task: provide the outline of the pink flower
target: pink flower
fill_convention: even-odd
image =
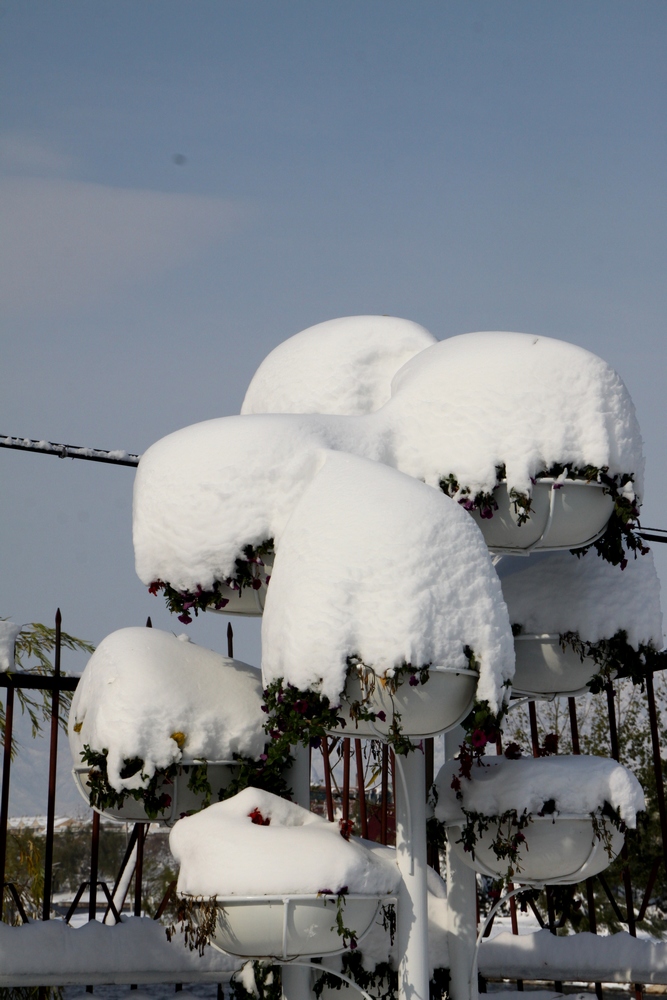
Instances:
[[[486,734],[482,729],[478,729],[473,731],[471,738],[471,741],[474,748],[479,749],[483,748],[489,742]]]

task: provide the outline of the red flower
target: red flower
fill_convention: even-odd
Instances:
[[[257,806],[248,815],[251,820],[253,824],[258,825],[266,826],[270,825],[270,818],[264,818],[261,812]]]
[[[349,820],[339,819],[339,826],[341,835],[345,840],[349,841],[354,826],[353,821]]]
[[[471,736],[471,742],[473,747],[477,749],[481,749],[489,742],[487,734],[482,729],[475,729]]]

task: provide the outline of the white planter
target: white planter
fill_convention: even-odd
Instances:
[[[400,714],[400,727],[404,735],[418,739],[434,736],[454,728],[466,717],[473,705],[478,678],[478,672],[468,669],[438,666],[429,668],[429,680],[412,687],[406,674],[393,696],[380,678],[367,668],[351,671],[346,684],[340,714],[346,721],[346,727],[332,730],[332,735],[371,738],[385,738],[389,735],[395,711]],[[384,712],[387,720],[377,719],[373,722],[351,719],[349,704],[363,700],[365,709],[375,713]]]
[[[526,838],[520,853],[519,866],[514,877],[515,883],[531,885],[577,883],[606,869],[611,862],[603,842],[595,836],[591,816],[562,814],[551,816],[533,816],[533,821],[521,831]],[[495,832],[493,827],[476,840],[474,859],[471,853],[464,851],[462,844],[457,842],[461,835],[461,824],[448,824],[447,830],[448,844],[459,859],[479,873],[496,879],[505,877],[509,861],[497,858],[491,845]],[[622,850],[625,836],[607,821],[607,828],[611,834],[611,846],[613,858]]]
[[[173,779],[163,779],[158,788],[158,795],[165,791],[171,798],[171,802],[164,812],[154,820],[150,820],[141,801],[128,796],[120,807],[94,810],[110,819],[120,822],[157,822],[171,827],[183,814],[200,810],[203,806],[204,797],[202,793],[194,793],[187,787],[190,775],[181,767],[177,776]],[[217,801],[218,790],[227,787],[233,779],[238,763],[234,761],[225,762],[208,762],[207,776],[212,789],[211,802]],[[87,765],[81,765],[74,768],[72,772],[76,786],[88,805],[90,804],[88,777],[91,767]]]
[[[480,528],[489,549],[498,554],[525,554],[532,550],[549,551],[582,547],[593,542],[603,534],[614,507],[614,501],[601,484],[579,480],[568,480],[554,488],[554,479],[537,480],[532,493],[532,510],[527,521],[519,526],[518,515],[509,499],[506,483],[502,483],[495,489],[493,495],[498,507],[491,518],[482,518],[479,510],[472,510],[471,514]]]
[[[550,698],[556,695],[563,696],[575,695],[588,692],[587,684],[600,669],[590,655],[583,658],[569,646],[562,648],[558,634],[546,634],[539,635],[528,634],[516,636],[514,640],[516,659],[516,668],[512,684],[513,694],[518,695],[526,695],[536,698]]]
[[[214,947],[226,953],[246,958],[273,958],[285,961],[303,956],[318,956],[336,954],[347,950],[336,928],[337,898],[333,896],[291,894],[283,896],[234,896],[217,900],[218,912],[217,928],[210,942]],[[361,940],[374,923],[381,902],[387,898],[374,895],[347,894],[342,916],[346,927],[354,931],[357,941]]]
[[[272,573],[274,555],[263,557],[264,568],[261,575],[262,579],[261,585],[257,590],[250,587],[245,587],[241,590],[235,590],[224,585],[220,585],[220,596],[228,600],[228,604],[224,608],[217,610],[211,607],[206,610],[225,615],[234,615],[254,617],[260,617],[263,613],[268,585],[264,581],[264,577]]]

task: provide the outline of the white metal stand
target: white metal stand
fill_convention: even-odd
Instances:
[[[477,1000],[478,994],[476,978],[471,974],[475,963],[477,928],[476,905],[476,879],[475,872],[458,859],[448,846],[447,853],[447,898],[449,918],[448,937],[450,964],[450,995],[453,1000]],[[453,759],[458,750],[464,734],[461,726],[445,734],[445,755],[448,760]]]
[[[286,776],[288,784],[292,789],[294,801],[305,809],[310,809],[310,749],[299,745],[293,748],[295,761]],[[285,964],[281,967],[283,1000],[311,1000],[311,971],[309,966]]]
[[[407,756],[396,755],[397,776],[396,833],[397,860],[402,879],[399,889],[397,911],[397,939],[399,962],[399,995],[402,1000],[429,1000],[428,912],[425,780],[425,759],[422,751],[417,749]]]

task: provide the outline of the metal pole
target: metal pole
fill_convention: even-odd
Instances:
[[[518,921],[515,895],[509,895],[509,901],[512,936],[518,936]],[[522,992],[524,991],[524,984],[523,979],[516,979],[517,991]],[[515,887],[512,882],[508,882],[507,887],[508,891],[510,894],[514,891]]]
[[[646,677],[646,685],[652,746],[653,760],[655,779],[663,848],[663,856],[666,873],[667,871],[667,813],[665,803],[664,783],[662,769],[662,763],[653,678],[653,673],[649,672]]]
[[[397,795],[395,801],[396,823],[396,858],[402,877],[398,894],[397,921],[397,946],[399,962],[399,1000],[429,1000],[428,909],[426,841],[425,763],[423,753],[416,749],[404,757],[395,756],[395,767],[398,772]]]
[[[145,840],[148,832],[149,824],[144,824],[144,829],[140,831],[137,840],[137,853],[135,867],[135,884],[134,907],[134,916],[140,917],[142,910],[142,892],[143,870],[143,857]]]
[[[534,700],[528,702],[532,749],[533,757],[537,758],[540,756],[539,739],[537,724],[536,709]]]
[[[3,761],[2,790],[0,802],[0,921],[2,920],[6,863],[9,794],[11,763],[11,751],[13,724],[14,690],[13,684],[7,687],[7,694],[5,710],[4,754]]]
[[[99,861],[100,814],[93,810],[91,848],[91,861],[89,891],[89,898],[88,917],[89,921],[96,919],[97,907],[97,889]]]
[[[233,631],[232,624],[228,622],[227,631],[227,652],[228,658],[233,659],[234,655],[233,640]]]
[[[449,920],[448,935],[450,962],[450,992],[451,1000],[477,1000],[478,992],[477,982],[471,982],[471,970],[474,964],[477,935],[477,892],[475,872],[457,857],[448,844],[447,851],[447,896]],[[462,727],[458,727],[445,735],[445,756],[449,761],[455,757],[464,736]]]
[[[362,747],[360,739],[355,739],[355,754],[357,774],[357,790],[360,820],[361,835],[364,839],[368,839],[368,828],[366,804],[366,796]]]
[[[580,754],[580,749],[578,725],[576,710],[576,701],[574,697],[570,696],[568,699],[568,704],[571,732],[573,754],[578,755]]]
[[[434,781],[434,738],[424,739],[425,779],[425,794],[427,801]],[[439,855],[437,847],[432,843],[427,841],[427,859],[429,866],[439,873],[440,869]]]
[[[331,782],[331,775],[328,738],[326,735],[321,742],[321,749],[323,760],[323,766],[325,786],[327,810],[327,815],[329,822],[333,822],[334,818],[334,810],[332,789]]]
[[[294,801],[305,809],[310,809],[310,748],[299,745],[293,748],[295,760],[290,770],[288,780],[292,788]],[[310,1000],[311,996],[310,982],[311,978],[311,972],[309,968],[284,965],[281,971],[283,1000]],[[325,761],[325,768],[328,768],[328,752]]]
[[[351,739],[346,737],[343,741],[343,777],[342,808],[342,819],[344,831],[348,831],[348,827],[350,810],[350,769]]]
[[[44,895],[42,920],[47,921],[50,917],[52,886],[52,878],[56,787],[59,719],[59,697],[60,693],[58,683],[61,671],[61,613],[58,607],[55,618],[55,650],[54,673],[55,682],[52,699],[48,796],[47,817],[45,845]]]
[[[386,845],[388,838],[388,788],[389,766],[389,752],[387,744],[382,743],[381,760],[381,835],[380,839],[382,844]]]

